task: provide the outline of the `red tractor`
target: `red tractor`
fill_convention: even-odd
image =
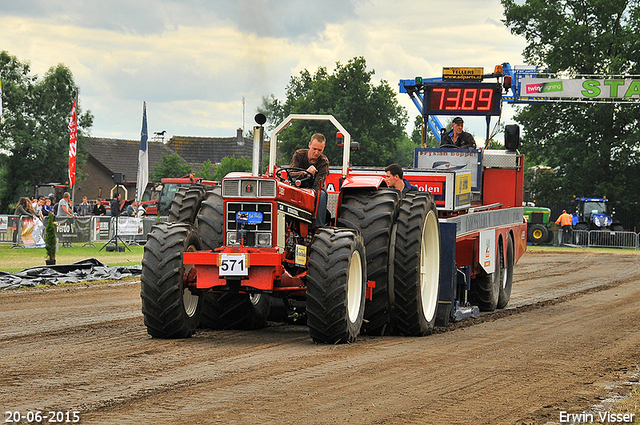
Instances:
[[[438,216],[432,194],[415,193],[402,197],[398,190],[386,188],[383,173],[368,175],[351,175],[349,165],[351,136],[334,117],[326,115],[290,115],[271,134],[270,163],[266,174],[232,173],[223,178],[220,192],[197,186],[190,187],[172,204],[173,222],[156,224],[148,236],[143,259],[141,294],[144,319],[149,335],[162,338],[188,338],[198,326],[216,329],[255,329],[266,325],[272,298],[283,300],[287,306],[296,301],[305,301],[307,323],[313,341],[327,343],[353,342],[361,331],[371,334],[425,335],[432,332],[439,308],[440,234]],[[311,224],[316,215],[330,212],[317,210],[318,198],[313,190],[297,187],[288,166],[274,172],[278,134],[295,120],[331,121],[343,137],[343,158],[340,189],[330,195],[331,225],[313,228]]]

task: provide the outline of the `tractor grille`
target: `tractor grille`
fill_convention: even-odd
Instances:
[[[246,224],[244,228],[247,232],[245,238],[244,246],[259,247],[272,247],[273,220],[272,203],[240,202],[227,202],[226,222],[227,246],[239,246],[240,242],[237,239],[237,223],[236,214],[239,212],[259,212],[264,216],[261,224]]]

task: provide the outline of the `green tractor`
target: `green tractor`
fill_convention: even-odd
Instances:
[[[536,244],[550,243],[553,239],[553,233],[551,228],[554,224],[554,222],[550,220],[551,209],[544,207],[538,207],[524,206],[524,216],[527,221],[527,241]]]

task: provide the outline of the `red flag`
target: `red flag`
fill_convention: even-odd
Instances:
[[[76,157],[77,135],[77,94],[74,101],[69,124],[70,133],[69,156],[69,182],[72,187],[75,184],[76,170]]]

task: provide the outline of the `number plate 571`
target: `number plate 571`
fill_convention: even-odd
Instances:
[[[219,274],[221,276],[248,276],[248,271],[249,267],[248,260],[248,256],[245,254],[229,254],[221,253],[218,258]]]

